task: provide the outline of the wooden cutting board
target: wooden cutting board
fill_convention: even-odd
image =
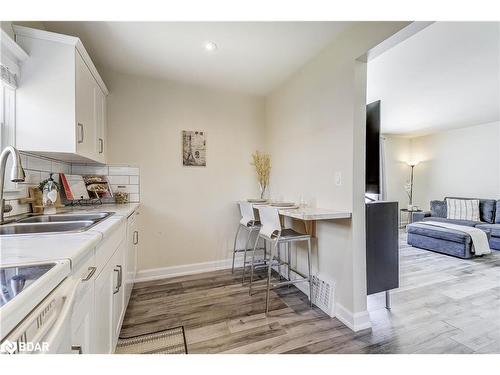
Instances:
[[[44,208],[43,203],[43,194],[37,186],[28,187],[29,197],[25,198],[21,198],[18,200],[20,204],[31,204],[33,214],[34,213],[43,213]],[[58,191],[56,201],[54,207],[57,208],[61,208],[65,206],[61,202],[60,195]]]

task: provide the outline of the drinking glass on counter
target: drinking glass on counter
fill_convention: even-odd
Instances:
[[[302,208],[307,208],[309,206],[309,202],[308,201],[305,197],[306,196],[301,195],[299,201],[299,208],[304,209]]]

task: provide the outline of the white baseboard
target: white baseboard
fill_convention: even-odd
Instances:
[[[353,313],[340,304],[336,302],[336,317],[349,328],[355,332],[366,329],[371,328],[371,324],[369,315],[368,311],[359,312],[357,313]]]
[[[134,282],[141,282],[187,275],[208,272],[219,270],[228,269],[232,267],[232,258],[229,259],[214,261],[167,267],[141,270],[138,271]],[[242,259],[237,256],[235,263],[235,267],[241,267]]]

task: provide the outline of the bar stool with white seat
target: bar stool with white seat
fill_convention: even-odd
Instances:
[[[260,221],[256,220],[254,211],[253,204],[243,201],[238,202],[240,210],[241,217],[236,234],[234,242],[233,256],[232,261],[232,273],[234,273],[235,256],[237,252],[244,252],[243,263],[242,285],[245,281],[245,277],[246,267],[249,262],[247,262],[247,250],[249,250],[250,241],[251,241],[252,234],[256,233],[257,234],[254,245],[250,249],[254,251],[257,250],[264,250],[264,259],[266,258],[265,253],[266,252],[265,247],[260,249],[256,249],[259,237],[258,236],[258,232],[261,227]],[[239,234],[242,229],[246,230],[248,233],[248,235],[244,249],[237,249],[237,242]]]
[[[266,315],[269,310],[270,289],[302,282],[309,282],[309,300],[311,308],[312,306],[312,280],[311,257],[311,235],[299,233],[290,228],[282,229],[277,208],[263,206],[258,208],[260,217],[261,227],[256,241],[261,238],[271,244],[269,254],[267,265],[266,307]],[[308,272],[307,276],[292,267],[291,263],[290,250],[286,261],[282,261],[278,251],[278,256],[273,256],[276,252],[281,244],[286,244],[287,248],[290,249],[290,243],[300,241],[307,241],[308,247],[308,252],[307,256],[308,262]],[[282,265],[288,266],[288,281],[280,282],[271,285],[271,276],[273,266],[278,266],[280,270]],[[254,264],[255,250],[252,256],[251,266],[250,287],[249,293],[252,295],[252,287],[254,271]],[[291,281],[291,271],[300,277]]]

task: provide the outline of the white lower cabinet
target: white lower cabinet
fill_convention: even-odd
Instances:
[[[126,266],[125,289],[124,293],[125,295],[125,304],[128,304],[131,294],[133,288],[134,280],[136,276],[137,268],[137,257],[139,242],[139,212],[137,211],[129,216],[127,223],[127,247]]]
[[[94,253],[93,250],[81,267],[79,267],[73,277],[77,278],[79,283],[71,320],[71,328],[72,326],[71,339],[72,349],[74,353],[83,354],[87,354],[95,352],[93,346],[95,341],[94,328],[95,321],[94,286],[96,270]]]
[[[72,276],[79,279],[78,291],[72,319],[72,344],[73,352],[84,354],[88,353],[105,354],[113,353],[117,343],[135,276],[138,236],[137,228],[129,225],[130,219],[127,223],[123,222],[115,232],[106,237],[103,241],[81,264]],[[136,234],[128,235],[131,227]]]
[[[113,322],[113,293],[116,283],[116,279],[114,269],[114,265],[109,261],[95,280],[95,326],[94,324],[95,340],[94,353],[101,354],[108,354],[113,352],[112,324]]]
[[[113,348],[115,348],[119,336],[122,323],[126,308],[124,297],[124,282],[125,262],[125,258],[127,254],[125,250],[126,246],[126,242],[124,239],[111,260],[113,267],[113,271],[115,274],[115,282],[113,292],[113,304],[112,308],[113,312],[112,331]]]

